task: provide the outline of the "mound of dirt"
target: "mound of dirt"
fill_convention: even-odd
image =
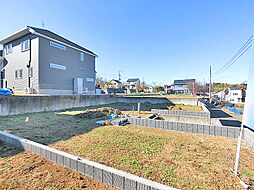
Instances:
[[[168,106],[166,107],[170,110],[176,110],[181,111],[183,109],[181,107],[173,106]]]
[[[103,108],[93,109],[87,109],[84,113],[76,115],[81,118],[93,119],[96,118],[101,118],[107,116],[111,114],[116,114],[114,113],[120,114],[120,111],[116,109],[109,107],[101,107]]]

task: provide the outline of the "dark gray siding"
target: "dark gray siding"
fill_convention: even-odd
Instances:
[[[63,50],[50,46],[50,40],[40,37],[39,40],[39,90],[41,94],[69,94],[73,93],[74,87],[74,78],[83,78],[84,84],[84,89],[87,88],[90,93],[95,93],[95,57],[85,54],[85,60],[81,61],[80,55],[81,53],[80,51],[67,47],[66,46],[66,50]],[[58,69],[50,68],[50,63],[66,66],[66,70],[62,70]],[[85,78],[93,78],[93,82],[88,82]]]
[[[26,41],[29,37],[32,39],[31,44],[31,67],[33,67],[33,76],[31,79],[31,88],[33,88],[35,93],[39,92],[38,91],[38,37],[34,35],[30,34],[22,37],[9,43],[4,45],[4,47],[9,44],[12,43],[13,52],[7,55],[6,56],[5,51],[3,51],[3,55],[5,58],[7,62],[6,61],[7,65],[2,69],[5,69],[5,78],[3,82],[5,88],[6,80],[7,82],[7,88],[10,88],[17,92],[21,92],[24,93],[26,88],[28,87],[28,70],[27,66],[29,62],[29,56],[30,50],[28,50],[24,52],[21,51],[21,44],[25,39]],[[15,70],[19,70],[20,69],[24,70],[23,71],[23,78],[21,79],[15,79]]]

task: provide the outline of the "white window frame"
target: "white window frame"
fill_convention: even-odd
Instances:
[[[24,41],[21,43],[21,50],[22,52],[26,51],[30,49],[30,40],[28,39]]]
[[[94,82],[94,79],[92,78],[86,78],[86,81],[89,82]]]
[[[51,63],[49,64],[50,68],[52,68],[62,70],[66,70],[66,66],[53,63]]]
[[[66,49],[66,47],[58,43],[56,43],[52,41],[50,41],[50,46],[60,49],[65,51]]]

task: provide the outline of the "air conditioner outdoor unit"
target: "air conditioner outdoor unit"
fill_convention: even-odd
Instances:
[[[25,89],[26,93],[27,94],[33,94],[33,88],[27,88]]]

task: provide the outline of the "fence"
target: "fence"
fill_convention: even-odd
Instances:
[[[210,117],[210,112],[200,112],[190,111],[186,111],[170,110],[154,109],[152,109],[151,112],[155,114],[166,114],[170,115],[183,116],[201,117],[211,118]]]
[[[133,117],[129,118],[129,122],[134,125],[149,127],[167,130],[172,130],[190,133],[195,133],[208,135],[217,136],[221,136],[231,138],[238,138],[240,133],[240,127],[219,126],[207,125],[194,124],[190,123],[172,122],[164,120],[157,120],[138,118],[131,118]]]

